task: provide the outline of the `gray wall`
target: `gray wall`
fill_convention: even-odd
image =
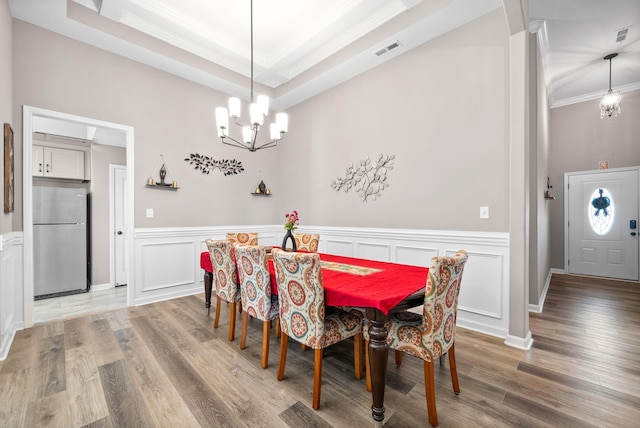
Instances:
[[[92,145],[92,174],[90,191],[91,203],[91,284],[109,284],[110,274],[109,270],[110,264],[109,230],[110,226],[110,198],[109,194],[110,186],[110,164],[119,165],[126,165],[126,152],[124,148],[96,144]]]
[[[27,105],[131,126],[135,128],[135,216],[135,227],[201,226],[216,225],[272,224],[280,220],[280,212],[275,209],[280,188],[273,186],[274,198],[257,198],[250,195],[262,177],[268,185],[276,180],[278,149],[252,153],[222,145],[217,137],[213,112],[216,106],[227,104],[227,95],[124,58],[70,39],[21,21],[14,19],[14,115],[21,118],[21,105]],[[243,162],[245,173],[225,178],[219,171],[204,175],[196,171],[183,160],[191,153],[207,154],[217,159],[237,159]],[[144,188],[162,153],[173,176],[179,182],[180,191],[172,192]],[[146,208],[154,208],[155,218],[146,218]]]
[[[290,132],[277,149],[253,153],[223,146],[216,137],[213,109],[226,103],[226,95],[16,20],[14,24],[14,66],[18,72],[14,81],[15,111],[23,104],[134,126],[135,130],[135,227],[270,224],[282,222],[285,213],[297,208],[303,224],[494,231],[508,231],[508,152],[507,147],[508,39],[502,11],[498,9],[477,21],[441,37],[295,107],[290,110]],[[330,188],[331,181],[342,174],[349,163],[384,153],[396,155],[396,168],[389,173],[390,186],[380,200],[365,204],[352,193],[336,192]],[[238,176],[224,177],[216,172],[206,176],[195,171],[182,160],[195,151],[219,158],[234,158],[243,161],[246,171]],[[161,153],[181,188],[178,192],[165,192],[143,187]],[[275,196],[257,199],[249,194],[263,178]],[[490,206],[491,219],[479,220],[479,206]],[[145,208],[154,208],[156,218],[146,219]]]
[[[216,135],[213,108],[226,104],[227,95],[17,20],[13,20],[13,116],[20,117],[23,104],[135,127],[134,222],[136,228],[252,225],[283,223],[285,213],[295,209],[300,212],[301,225],[356,226],[361,227],[510,232],[510,192],[510,109],[510,41],[502,8],[289,109],[291,131],[277,149],[251,153],[222,145]],[[367,157],[374,159],[380,154],[396,155],[395,167],[388,176],[390,186],[379,200],[364,203],[353,192],[335,192],[330,183],[344,173],[346,167]],[[226,178],[216,171],[204,176],[183,161],[191,153],[207,154],[216,159],[236,159],[242,161],[246,172]],[[163,154],[174,180],[180,183],[180,191],[171,192],[145,188],[146,181]],[[264,199],[250,194],[262,178],[275,195]],[[479,219],[479,206],[490,207],[490,219]],[[154,208],[155,218],[146,218],[145,209]],[[543,239],[538,244],[539,252],[545,252]]]
[[[531,108],[530,168],[533,173],[530,183],[530,207],[529,230],[530,243],[529,288],[529,304],[538,306],[550,269],[550,235],[549,226],[551,206],[555,201],[545,199],[544,194],[547,187],[549,140],[549,106],[544,77],[541,54],[537,48],[536,34],[530,36],[530,64],[531,104],[535,107]]]
[[[549,167],[552,185],[557,199],[551,202],[551,268],[564,269],[564,173],[568,172],[597,170],[599,161],[608,160],[610,168],[640,166],[640,91],[624,93],[621,106],[622,114],[615,118],[599,119],[599,99],[551,109],[550,118],[550,136]],[[603,93],[607,91],[605,86]]]
[[[15,133],[17,128],[22,122],[18,120],[17,122],[13,120],[12,109],[13,105],[12,98],[13,93],[12,88],[12,19],[7,0],[0,0],[0,125],[3,129],[5,123],[10,123]],[[0,233],[7,233],[13,230],[12,220],[13,214],[5,214],[3,208],[0,223]],[[4,142],[0,151],[0,161],[4,172]],[[20,148],[21,146],[16,134],[14,143],[15,147]],[[4,204],[4,185],[1,185],[2,190],[0,192],[3,195],[1,204]],[[4,173],[1,178],[4,179]],[[21,116],[14,116],[18,118]]]
[[[508,36],[502,11],[497,10],[474,22],[434,40],[290,109],[291,133],[278,153],[281,171],[282,211],[299,210],[302,222],[321,225],[495,231],[508,231],[508,149],[507,132],[508,102]],[[330,187],[331,182],[344,174],[346,166],[369,157],[374,161],[379,154],[396,155],[395,168],[388,173],[389,186],[379,200],[365,203],[353,192],[337,192]],[[490,206],[490,220],[479,220],[479,206]]]

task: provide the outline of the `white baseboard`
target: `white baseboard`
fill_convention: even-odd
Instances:
[[[91,284],[90,289],[90,291],[100,291],[109,289],[113,288],[110,283],[106,283],[102,284]]]
[[[533,342],[532,336],[530,330],[524,338],[508,335],[504,343],[509,346],[524,350],[530,350],[532,346]]]
[[[564,270],[561,269],[551,268],[546,279],[544,287],[541,295],[539,303],[536,305],[529,304],[529,312],[537,313],[541,313],[543,309],[544,302],[550,285],[551,278],[554,273],[559,274],[565,274]]]
[[[537,313],[541,313],[543,308],[544,302],[550,282],[552,275],[552,271],[550,270],[545,281],[545,284],[542,291],[541,295],[539,299],[539,303],[537,305],[531,304],[529,304],[529,312]]]

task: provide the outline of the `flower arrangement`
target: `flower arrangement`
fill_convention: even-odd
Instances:
[[[284,227],[287,231],[292,231],[296,229],[299,221],[298,213],[295,209],[292,213],[289,213],[285,215],[286,221]]]

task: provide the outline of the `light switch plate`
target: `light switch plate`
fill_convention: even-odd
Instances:
[[[154,216],[154,212],[153,208],[147,208],[146,211],[146,217],[149,218],[153,218]]]
[[[480,207],[480,219],[489,219],[489,207]]]

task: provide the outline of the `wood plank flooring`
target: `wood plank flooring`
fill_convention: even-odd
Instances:
[[[126,307],[127,301],[127,286],[121,286],[119,287],[100,290],[92,290],[86,293],[81,293],[44,299],[34,301],[33,310],[33,320],[34,324],[91,313],[117,309]]]
[[[239,339],[228,343],[228,306],[223,305],[220,328],[213,329],[213,313],[207,318],[202,294],[133,308],[125,308],[44,323],[17,333],[7,360],[0,362],[0,427],[371,427],[370,400],[363,381],[353,379],[352,344],[348,342],[328,348],[325,353],[321,405],[318,411],[311,410],[313,353],[290,345],[284,381],[276,381],[279,346],[273,334],[269,368],[260,369],[261,322],[251,322],[245,351],[239,349]],[[535,345],[527,352],[504,346],[504,340],[457,328],[456,353],[461,392],[457,397],[452,390],[447,364],[434,367],[440,427],[636,427],[640,418],[640,288],[637,284],[554,274],[542,313],[529,317]],[[386,427],[428,427],[421,360],[405,356],[401,369],[394,366],[391,351],[386,394]]]

